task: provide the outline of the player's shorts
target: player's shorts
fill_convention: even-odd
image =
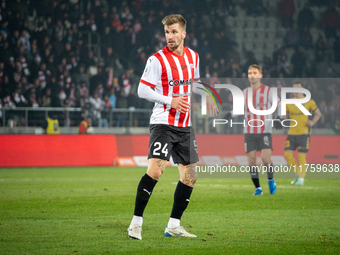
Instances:
[[[168,125],[158,124],[150,125],[150,132],[151,134],[149,144],[149,149],[148,158],[156,158],[163,159],[169,161],[171,154],[173,159],[174,163],[178,164],[179,163],[185,165],[194,163],[198,162],[198,157],[196,141],[194,131],[192,127],[176,127]]]
[[[298,149],[298,153],[299,152],[307,153],[309,149],[310,139],[310,135],[308,134],[305,134],[301,135],[288,135],[286,140],[285,143],[285,150],[290,150],[294,151],[294,150]]]
[[[272,145],[272,137],[270,133],[265,133],[261,134],[245,134],[244,138],[245,148],[246,153],[253,151],[253,150],[260,151],[263,149],[269,149],[273,150]]]

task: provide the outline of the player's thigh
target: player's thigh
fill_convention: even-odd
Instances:
[[[245,134],[244,137],[245,152],[246,152],[248,156],[248,152],[249,153],[255,150],[255,158],[256,156],[256,151],[259,149],[258,146],[256,135],[257,136],[256,134]]]
[[[296,148],[297,147],[296,142],[296,137],[298,136],[288,135],[285,142],[285,151],[294,151]]]
[[[198,158],[197,145],[195,135],[193,129],[189,129],[192,131],[180,134],[180,142],[177,143],[173,145],[172,151],[172,155],[174,163],[186,165],[191,164],[198,162]]]
[[[193,187],[197,179],[196,165],[198,164],[194,163],[193,164],[189,164],[185,165],[181,164],[178,164],[178,167],[180,175],[180,181],[184,184],[188,186]]]
[[[307,153],[309,149],[310,141],[310,135],[300,135],[297,137],[298,151],[298,152]]]
[[[169,133],[171,132],[168,128],[163,125],[154,125],[150,127],[151,136],[150,134],[149,146],[148,159],[152,158],[166,160],[167,162],[170,158],[171,153],[173,145],[173,136]]]
[[[258,134],[257,136],[257,140],[258,150],[262,151],[264,149],[268,149],[272,150],[272,138],[271,134],[267,133],[263,134]]]

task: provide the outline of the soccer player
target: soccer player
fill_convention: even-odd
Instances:
[[[273,91],[270,87],[261,83],[262,73],[262,69],[260,66],[253,64],[248,69],[248,78],[251,86],[243,90],[245,101],[245,114],[244,116],[245,120],[244,137],[245,149],[250,169],[250,174],[255,187],[255,196],[264,194],[261,188],[256,163],[256,155],[257,151],[261,151],[261,157],[263,165],[267,167],[267,175],[270,194],[274,194],[276,191],[276,184],[273,175],[273,164],[271,160],[272,143],[272,139],[271,135],[272,131],[272,124],[277,129],[282,129],[282,124],[278,121],[268,121],[272,118],[272,114],[266,115],[255,115],[249,110],[248,101],[248,90],[252,90],[253,95],[252,102],[255,109],[260,110],[266,110],[270,109],[272,105]],[[230,111],[226,116],[227,120],[231,118],[232,114]]]
[[[314,113],[314,116],[312,120],[308,120],[308,115],[304,115],[301,111],[296,105],[292,104],[287,104],[286,109],[286,114],[285,119],[289,114],[289,119],[295,120],[296,126],[290,127],[287,138],[285,142],[285,150],[284,155],[289,165],[293,167],[295,173],[295,177],[291,184],[296,185],[304,185],[304,178],[306,174],[306,154],[309,150],[311,129],[317,122],[321,117],[322,115],[314,100],[311,99],[303,105],[308,111]],[[301,81],[298,81],[293,84],[293,88],[303,88],[304,86]],[[298,148],[298,158],[299,166],[293,156],[293,152]],[[304,98],[304,93],[294,93],[294,98]]]
[[[199,57],[197,52],[183,46],[186,33],[186,21],[181,14],[173,14],[165,17],[162,21],[164,28],[167,45],[149,58],[139,83],[138,92],[139,97],[146,99],[155,103],[150,120],[150,135],[147,172],[141,179],[138,185],[133,218],[127,232],[130,238],[142,240],[141,234],[143,219],[143,213],[154,188],[162,174],[171,155],[178,166],[180,177],[174,195],[174,200],[172,210],[168,224],[163,235],[169,237],[174,236],[197,237],[187,232],[180,224],[181,217],[188,205],[196,178],[195,168],[198,158],[195,134],[191,126],[190,113],[191,91],[200,93],[199,89],[193,86],[193,81],[199,81]],[[218,109],[208,97],[207,102],[208,110],[211,115],[217,114]]]

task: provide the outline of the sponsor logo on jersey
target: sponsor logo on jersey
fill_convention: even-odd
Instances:
[[[169,86],[179,86],[192,85],[192,79],[187,79],[185,80],[170,80],[169,82]]]

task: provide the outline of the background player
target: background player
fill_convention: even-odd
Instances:
[[[199,57],[196,52],[183,46],[186,30],[186,21],[181,15],[176,14],[165,17],[162,21],[164,28],[167,45],[148,59],[146,66],[138,87],[138,95],[143,98],[155,103],[150,120],[150,130],[151,134],[149,143],[148,166],[146,174],[142,177],[138,186],[135,204],[134,216],[127,231],[128,237],[136,239],[142,239],[141,235],[143,219],[143,213],[154,188],[165,168],[167,160],[172,156],[174,163],[178,164],[180,179],[175,190],[173,207],[169,221],[164,233],[165,236],[197,237],[187,232],[180,224],[181,217],[188,205],[193,188],[196,181],[195,168],[198,157],[195,135],[191,126],[190,113],[190,106],[192,86],[192,81],[199,81]],[[210,113],[217,114],[217,108],[208,97],[207,104]],[[199,88],[194,91],[200,93]]]
[[[256,115],[250,112],[248,105],[248,90],[252,90],[253,96],[252,100],[254,108],[258,110],[267,110],[271,108],[272,104],[272,88],[261,83],[262,73],[262,68],[257,65],[251,65],[248,69],[248,78],[251,86],[243,90],[245,101],[245,120],[244,137],[245,149],[247,156],[251,177],[255,187],[255,193],[252,195],[262,195],[263,193],[260,183],[256,163],[256,155],[257,151],[261,151],[261,158],[264,166],[268,167],[267,175],[270,194],[274,194],[276,191],[276,184],[273,175],[273,164],[271,159],[272,143],[272,139],[271,135],[272,131],[272,121],[265,121],[272,118],[272,115]],[[276,129],[282,129],[282,124],[278,121],[274,121],[274,125]],[[230,112],[226,115],[227,120],[231,118],[232,113]]]
[[[314,100],[310,100],[302,105],[310,112],[314,112],[314,116],[312,120],[308,120],[308,115],[304,115],[298,107],[294,104],[287,104],[286,109],[286,114],[285,119],[289,114],[289,119],[294,119],[297,123],[297,125],[289,128],[288,135],[285,144],[285,151],[284,155],[289,165],[292,165],[295,173],[295,177],[291,184],[296,185],[303,185],[304,181],[306,166],[306,154],[309,148],[310,142],[311,127],[315,125],[322,115],[316,104]],[[298,81],[293,84],[293,88],[303,88],[304,86],[301,81]],[[299,166],[293,156],[293,151],[298,149],[298,156]],[[294,93],[294,98],[303,98],[305,97],[303,93]]]

